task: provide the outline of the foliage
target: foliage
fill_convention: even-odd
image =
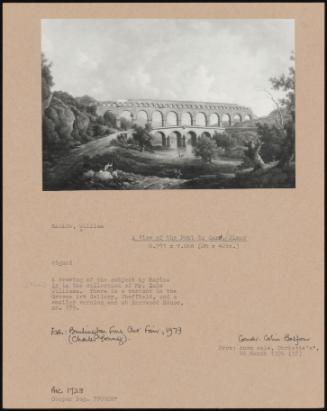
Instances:
[[[53,96],[60,100],[67,105],[80,109],[84,108],[83,107],[75,98],[68,93],[63,91],[55,91],[53,94]]]
[[[283,131],[275,125],[271,126],[264,124],[263,125],[258,123],[257,125],[258,135],[263,144],[260,153],[262,157],[265,162],[269,162],[282,159],[281,157],[283,150],[283,145],[285,142],[285,136]]]
[[[127,130],[131,128],[132,128],[133,124],[132,122],[123,117],[120,120],[120,128],[123,130]]]
[[[213,156],[214,158],[217,154],[217,146],[216,142],[208,137],[204,136],[203,136],[198,139],[198,140],[194,148],[194,151],[195,155],[200,156],[203,161],[211,163]]]
[[[133,126],[134,131],[133,136],[134,140],[139,147],[142,152],[145,149],[149,149],[153,148],[151,143],[152,137],[146,129],[142,127],[135,124]]]
[[[41,60],[41,64],[42,86],[42,101],[43,107],[46,106],[51,95],[51,89],[54,85],[54,80],[51,72],[51,68],[52,64],[48,62],[44,55],[42,53]]]
[[[75,97],[64,91],[57,91],[51,92],[54,82],[51,70],[52,66],[42,54],[42,94],[43,116],[42,124],[43,146],[43,150],[44,158],[50,161],[67,152],[73,147],[110,134],[116,130],[116,117],[111,113],[106,113],[105,116],[98,116],[97,111],[96,100],[89,96]]]
[[[278,101],[274,99],[271,93],[267,92],[277,107],[266,119],[270,121],[261,121],[256,123],[257,131],[257,137],[251,137],[247,140],[243,141],[245,160],[243,165],[249,165],[255,163],[259,166],[265,167],[264,163],[278,160],[280,165],[284,165],[290,161],[294,156],[295,150],[295,70],[293,64],[289,69],[287,75],[283,74],[277,77],[271,78],[272,90],[284,91],[284,97]],[[292,53],[290,61],[294,61],[294,56]],[[256,153],[254,157],[252,153]]]
[[[226,154],[233,146],[235,146],[235,141],[232,136],[232,135],[226,132],[222,133],[215,132],[213,136],[213,138],[217,145],[217,147],[223,148]]]
[[[288,71],[288,75],[283,74],[278,77],[274,77],[270,79],[273,89],[283,91],[286,95],[278,101],[281,109],[280,112],[282,116],[282,110],[284,109],[288,115],[286,120],[283,118],[282,126],[280,127],[283,137],[281,140],[281,151],[279,157],[281,164],[284,164],[290,161],[295,155],[295,69],[293,64]],[[291,56],[291,61],[294,61],[294,53]]]
[[[285,126],[285,134],[286,134],[284,143],[283,147],[283,151],[281,157],[281,164],[285,164],[289,162],[293,159],[295,158],[295,121],[289,121]]]
[[[117,120],[115,116],[112,112],[108,111],[104,113],[103,117],[105,124],[109,126],[109,127],[116,128],[117,126]]]
[[[270,79],[273,89],[277,90],[281,90],[285,92],[285,96],[280,100],[280,105],[286,108],[288,112],[292,117],[293,121],[295,120],[295,69],[293,64],[288,70],[288,75],[283,74],[278,77],[273,77]],[[295,59],[294,53],[292,53],[290,59],[293,62]]]
[[[81,104],[85,106],[95,106],[97,102],[95,99],[87,95],[83,95],[85,96],[77,97],[76,96],[76,100]]]
[[[90,106],[86,106],[85,109],[86,112],[94,116],[97,116],[97,106],[95,105],[88,105]],[[103,117],[99,117],[100,120]]]

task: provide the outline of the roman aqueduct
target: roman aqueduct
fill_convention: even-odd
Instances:
[[[143,125],[147,123],[151,125],[153,138],[155,142],[164,146],[173,147],[186,147],[187,144],[194,145],[198,137],[205,135],[211,138],[215,132],[222,132],[228,127],[242,127],[243,122],[254,118],[254,114],[250,108],[230,103],[221,103],[165,100],[135,99],[128,100],[108,101],[98,103],[97,108],[97,114],[102,115],[108,111],[113,113],[118,120],[123,118]]]

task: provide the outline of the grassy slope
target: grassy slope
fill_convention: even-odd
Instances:
[[[87,169],[102,168],[109,161],[114,163],[115,168],[126,172],[144,176],[176,177],[176,169],[182,172],[181,178],[189,181],[181,182],[180,188],[230,188],[295,187],[295,176],[294,167],[286,170],[275,167],[270,170],[259,171],[246,175],[234,175],[235,168],[241,162],[237,160],[215,160],[212,164],[204,163],[200,158],[184,158],[172,157],[159,152],[150,153],[110,145],[112,139],[117,138],[117,132],[109,136],[87,143],[73,150],[59,161],[52,171],[52,178],[46,183],[47,189],[64,186],[66,181],[74,177],[74,173],[81,174],[81,167],[87,162]]]
[[[145,152],[141,153],[135,150],[131,150],[122,148],[117,148],[114,154],[114,160],[116,167],[122,170],[144,175],[152,175],[164,177],[172,177],[177,170],[181,170],[183,178],[189,179],[201,175],[216,175],[220,173],[228,173],[233,172],[239,161],[229,161],[215,160],[212,164],[205,163],[199,158],[183,158],[164,156],[161,154]]]
[[[74,172],[80,165],[84,163],[84,157],[86,156],[91,158],[99,154],[103,154],[112,151],[111,141],[116,138],[119,133],[119,131],[108,136],[89,142],[78,147],[72,150],[66,155],[60,159],[53,169],[52,168],[51,178],[48,182],[49,185],[56,185],[74,173]]]
[[[52,170],[52,176],[47,185],[59,185],[65,180],[71,177],[87,161],[93,170],[95,165],[102,167],[109,161],[114,163],[115,168],[125,171],[146,176],[175,177],[177,169],[182,172],[182,177],[187,179],[197,177],[200,175],[217,175],[221,173],[231,173],[239,163],[238,159],[228,161],[216,160],[211,164],[205,163],[199,158],[180,158],[159,152],[150,153],[111,145],[111,141],[116,138],[118,133],[115,133],[111,135],[85,144],[73,150],[61,159]]]

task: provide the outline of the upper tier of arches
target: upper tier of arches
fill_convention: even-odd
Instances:
[[[231,126],[235,124],[250,120],[253,118],[251,113],[247,112],[242,113],[240,112],[235,113],[225,112],[217,113],[219,112],[214,112],[206,113],[202,111],[197,112],[185,111],[177,111],[171,110],[164,112],[160,110],[138,110],[134,111],[130,110],[106,110],[103,114],[109,111],[113,113],[118,118],[123,118],[129,121],[137,123],[144,126],[147,122],[154,128],[177,126],[188,126],[211,127],[222,127]]]

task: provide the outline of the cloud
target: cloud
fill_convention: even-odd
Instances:
[[[104,100],[124,98],[148,98],[234,102],[250,106],[259,115],[265,114],[274,108],[272,103],[268,98],[264,99],[262,89],[270,87],[269,78],[287,71],[290,53],[294,48],[294,22],[290,20],[196,20],[135,19],[115,20],[106,19],[92,20],[52,19],[42,21],[42,50],[53,63],[53,72],[57,89],[62,89],[74,95],[89,94],[98,99]]]

